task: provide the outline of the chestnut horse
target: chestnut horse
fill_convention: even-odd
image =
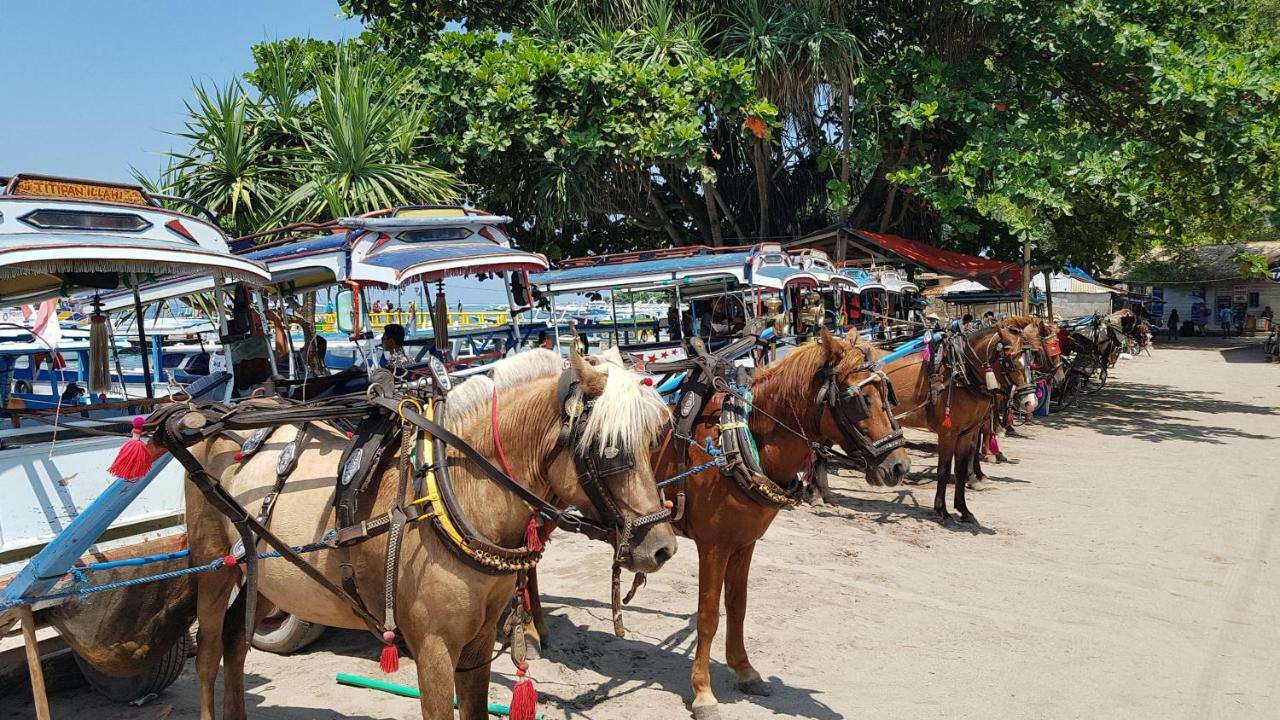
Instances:
[[[654,390],[641,384],[639,376],[621,368],[596,369],[574,351],[568,371],[591,406],[573,448],[561,448],[562,404],[557,388],[563,365],[557,353],[534,349],[495,364],[494,378],[472,377],[450,393],[444,424],[486,458],[497,458],[500,447],[516,481],[541,497],[554,497],[560,507],[576,506],[591,520],[601,520],[576,474],[574,455],[633,454],[633,465],[610,472],[605,489],[624,527],[643,526],[628,537],[614,537],[631,548],[622,561],[636,571],[656,571],[677,549],[671,524],[635,522],[663,511],[647,451],[669,422],[669,411]],[[423,719],[452,720],[455,691],[462,720],[486,719],[491,666],[498,618],[516,594],[517,573],[479,568],[429,523],[406,525],[400,544],[396,620],[416,663]],[[238,600],[228,612],[228,598],[241,579],[235,567],[198,575],[198,659],[202,720],[212,720],[219,660],[225,658],[223,718],[244,719],[245,603]],[[312,423],[267,525],[283,541],[297,545],[319,542],[335,524],[335,467],[349,440],[321,423]],[[503,548],[522,548],[530,522],[529,507],[451,448],[448,457],[457,515],[465,519],[476,534]],[[243,440],[217,436],[194,448],[204,467],[246,507],[256,508],[273,488],[279,456],[298,434],[296,426],[280,426],[256,454],[235,460]],[[258,566],[259,613],[271,605],[308,621],[331,626],[362,629],[367,627],[351,608],[287,561],[271,560]],[[358,595],[371,601],[368,610],[382,621],[387,534],[340,550],[322,549],[306,558],[333,583],[341,582],[342,562],[350,562]],[[187,528],[194,565],[224,556],[238,536],[228,521],[188,482]],[[396,462],[378,476],[357,521],[375,517],[394,505],[399,483]]]
[[[945,348],[957,336],[948,334],[938,352],[943,353],[942,370],[937,377],[926,364],[922,353],[909,355],[887,364],[884,369],[892,382],[903,425],[933,431],[938,437],[937,487],[933,508],[945,525],[954,519],[946,507],[946,487],[955,472],[954,506],[963,523],[977,523],[965,500],[965,487],[971,473],[981,429],[991,416],[995,393],[985,387],[983,379],[988,366],[1004,393],[1013,397],[1022,411],[1031,412],[1035,406],[1034,390],[1022,352],[1023,335],[1001,327],[989,327],[958,336],[958,359]]]
[[[1054,384],[1061,383],[1066,376],[1060,348],[1058,344],[1059,327],[1048,320],[1031,316],[1011,316],[1001,321],[1001,326],[1021,334],[1023,341],[1023,353],[1027,354],[1034,372],[1041,376],[1052,376]],[[968,484],[969,490],[984,490],[986,477],[982,467],[983,456],[988,452],[993,455],[999,455],[999,432],[1006,424],[1006,413],[1012,411],[1007,395],[997,392],[997,399],[993,404],[991,420],[983,426],[978,441],[978,449],[974,456],[973,478]]]
[[[871,361],[870,350],[834,337],[823,327],[820,341],[796,348],[780,360],[756,371],[749,387],[752,401],[747,427],[757,446],[761,471],[777,487],[787,487],[804,467],[814,442],[838,443],[849,453],[875,454],[867,459],[867,481],[876,485],[897,485],[911,468],[882,385],[883,378]],[[749,661],[744,636],[749,571],[756,542],[764,535],[782,505],[765,501],[741,487],[714,466],[684,479],[684,514],[675,522],[678,529],[697,544],[699,556],[699,586],[697,620],[697,645],[691,674],[694,717],[698,720],[719,718],[718,705],[710,684],[710,651],[719,623],[722,591],[728,626],[726,643],[728,664],[736,676],[739,690],[754,695],[769,695],[773,691]],[[702,447],[718,438],[724,392],[712,394],[697,418],[690,443],[680,443],[669,431],[654,453],[654,468],[658,477],[668,477],[708,461]],[[863,395],[866,411],[852,428],[841,427],[834,407],[820,400],[828,372],[832,379],[829,390],[842,397]],[[534,620],[540,635],[546,637],[540,604],[534,601]]]

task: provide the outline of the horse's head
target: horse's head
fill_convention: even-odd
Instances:
[[[1038,403],[1036,396],[1031,366],[1023,353],[1023,334],[1015,332],[1003,327],[997,327],[998,339],[991,344],[991,353],[995,357],[987,356],[986,361],[994,368],[999,368],[999,380],[1003,391],[1013,399],[1021,412],[1028,414],[1034,411]]]
[[[905,450],[902,432],[893,414],[896,401],[890,381],[880,370],[868,351],[835,337],[824,326],[821,331],[821,345],[827,358],[822,371],[820,431],[825,438],[838,442],[846,452],[862,454],[867,464],[867,481],[874,485],[898,485],[910,471],[910,459]]]
[[[1058,327],[1052,323],[1038,318],[1029,318],[1029,322],[1021,326],[1020,333],[1023,341],[1024,353],[1029,354],[1032,368],[1041,373],[1052,373],[1055,382],[1060,383],[1065,379],[1065,370],[1062,361],[1062,353],[1058,338]]]
[[[568,374],[560,383],[559,398],[565,423],[561,439],[571,450],[556,460],[566,465],[549,474],[554,492],[565,504],[576,506],[588,518],[611,529],[617,562],[633,572],[653,572],[676,553],[676,536],[669,522],[670,512],[659,496],[651,463],[651,449],[670,420],[669,410],[656,391],[634,373],[610,362],[595,367],[579,354],[576,343],[571,346]]]

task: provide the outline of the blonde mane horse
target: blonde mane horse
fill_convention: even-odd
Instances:
[[[486,719],[490,670],[498,618],[515,594],[516,573],[494,574],[461,559],[426,521],[408,526],[402,540],[396,614],[401,633],[416,662],[423,719],[451,720],[455,692],[462,720]],[[589,518],[599,520],[577,479],[571,454],[558,446],[561,416],[556,387],[564,362],[551,351],[535,350],[495,363],[492,379],[475,376],[454,389],[444,423],[485,457],[496,458],[491,401],[498,396],[496,429],[515,480],[544,498],[554,495],[561,507],[576,506]],[[609,489],[627,522],[661,509],[647,450],[670,419],[664,403],[636,375],[620,368],[594,369],[574,351],[568,368],[594,406],[579,444],[579,452],[608,440],[634,450],[634,467],[609,479]],[[214,720],[215,684],[220,658],[225,666],[223,717],[229,720],[244,718],[245,603],[238,600],[228,612],[228,599],[241,578],[239,569],[227,568],[198,576],[199,642],[197,664],[201,696],[200,720]],[[337,465],[349,440],[331,428],[313,422],[298,453],[298,462],[279,496],[267,527],[294,546],[320,541],[335,525],[334,499]],[[521,547],[531,512],[518,498],[495,484],[474,465],[450,449],[448,460],[459,511],[480,535],[505,548]],[[260,451],[238,462],[234,457],[244,439],[215,438],[194,449],[204,466],[253,514],[274,485],[278,456],[299,431],[292,425],[278,428]],[[259,564],[259,615],[273,605],[306,621],[337,627],[361,629],[366,627],[349,607],[284,560],[269,560]],[[343,561],[352,564],[356,588],[373,615],[382,617],[386,534],[341,551],[324,550],[305,556],[332,582],[341,583]],[[192,563],[203,563],[226,554],[237,535],[230,524],[188,483],[187,520]],[[637,571],[656,571],[676,550],[675,534],[668,523],[652,524],[631,540],[630,566]],[[375,482],[357,520],[384,513],[393,505],[399,474],[394,460]]]

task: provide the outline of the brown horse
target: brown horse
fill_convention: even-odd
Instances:
[[[562,404],[557,388],[563,361],[552,351],[533,350],[495,364],[494,380],[474,376],[450,393],[444,423],[484,457],[498,458],[498,437],[514,478],[537,495],[580,508],[589,519],[599,520],[593,501],[577,478],[574,455],[604,457],[606,450],[633,455],[634,463],[609,474],[603,493],[610,496],[623,527],[644,527],[615,541],[629,545],[623,563],[637,571],[656,571],[676,551],[675,535],[669,523],[647,524],[638,519],[663,512],[647,451],[669,420],[669,412],[655,391],[641,384],[638,376],[621,368],[594,369],[574,351],[568,371],[591,406],[573,447],[561,448]],[[455,691],[462,720],[486,719],[490,669],[498,619],[516,592],[517,572],[481,568],[431,522],[408,525],[401,540],[395,619],[416,662],[423,719],[451,720]],[[228,612],[228,598],[241,579],[238,569],[228,568],[198,576],[199,643],[197,665],[201,695],[201,720],[212,720],[219,658],[225,661],[223,716],[228,720],[244,718],[245,603],[238,600]],[[297,452],[297,462],[279,496],[267,527],[285,542],[298,545],[320,541],[335,524],[334,500],[336,464],[349,440],[327,427],[314,422]],[[457,516],[465,519],[477,535],[502,548],[522,548],[530,521],[529,507],[487,477],[475,463],[449,450],[448,458]],[[298,434],[296,426],[280,426],[256,454],[235,460],[242,441],[217,437],[194,449],[203,466],[245,506],[255,509],[274,486],[279,456]],[[367,627],[350,607],[286,561],[272,560],[258,565],[259,613],[271,605],[311,622],[345,628]],[[306,557],[333,583],[341,582],[343,562],[351,564],[357,593],[367,600],[383,599],[387,536],[383,534],[341,551],[324,549]],[[187,523],[193,564],[225,555],[238,534],[189,482],[187,496]],[[356,520],[367,520],[394,506],[399,478],[395,461],[375,478],[376,491]],[[369,602],[369,611],[382,620],[382,602]]]
[[[1030,316],[1011,316],[1001,321],[1000,326],[1019,333],[1023,340],[1024,361],[1029,361],[1035,373],[1044,376],[1052,376],[1054,383],[1061,383],[1066,375],[1057,338],[1059,327],[1046,319]],[[972,479],[968,484],[969,490],[984,490],[986,477],[981,465],[985,453],[1000,457],[998,437],[999,431],[1007,425],[1007,414],[1012,412],[1007,395],[997,391],[990,420],[984,424],[978,439],[978,448],[974,456],[974,465]]]
[[[850,454],[868,450],[875,457],[867,457],[867,481],[876,485],[897,485],[908,473],[911,465],[892,419],[882,377],[871,363],[870,350],[833,337],[823,328],[819,342],[801,346],[773,364],[756,371],[750,389],[753,400],[747,422],[758,451],[760,470],[775,487],[787,487],[804,466],[814,442],[838,443]],[[727,659],[743,693],[768,696],[772,691],[749,661],[744,636],[749,571],[756,542],[764,535],[782,505],[761,499],[712,466],[684,480],[684,511],[675,526],[698,545],[699,585],[696,652],[691,673],[694,717],[700,720],[719,718],[718,705],[710,684],[710,651],[718,628],[722,593],[728,622]],[[657,477],[675,476],[682,466],[692,467],[708,461],[702,446],[719,438],[722,404],[729,399],[723,392],[710,397],[695,422],[691,443],[681,443],[669,432],[660,443],[653,458]],[[819,398],[825,387],[840,397],[863,395],[866,411],[853,427],[841,427],[837,409]],[[545,637],[540,605],[535,602],[534,617],[541,635]]]
[[[1004,328],[992,326],[959,336],[956,355],[947,354],[945,346],[954,337],[949,335],[937,352],[945,353],[941,372],[937,377],[926,365],[922,354],[909,355],[884,366],[898,399],[901,422],[906,426],[933,431],[938,437],[937,487],[933,508],[945,524],[954,520],[946,507],[946,488],[955,473],[954,506],[964,523],[977,523],[965,500],[965,487],[972,469],[981,429],[991,415],[994,393],[985,387],[983,380],[987,367],[991,369],[1001,390],[1012,396],[1023,411],[1030,412],[1036,407],[1034,391],[1022,353],[1023,336]]]

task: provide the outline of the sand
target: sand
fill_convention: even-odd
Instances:
[[[754,665],[776,689],[770,698],[747,698],[734,690],[719,638],[711,671],[725,720],[764,718],[1273,718],[1280,717],[1280,415],[1280,367],[1264,364],[1258,343],[1194,341],[1121,362],[1107,388],[1067,413],[1039,423],[1003,445],[1016,464],[989,466],[993,488],[969,499],[981,529],[946,529],[932,519],[932,470],[918,484],[876,489],[853,477],[833,477],[837,504],[783,511],[756,551],[746,636]],[[614,639],[608,615],[608,550],[576,537],[557,536],[542,569],[552,634],[543,659],[532,663],[548,718],[598,719],[687,718],[696,582],[696,549],[685,540],[675,559],[642,590],[626,616],[629,638]],[[254,651],[247,662],[250,716],[285,720],[418,717],[415,701],[334,685],[337,671],[376,676],[376,648],[365,634],[332,631],[315,646],[288,658]],[[194,718],[197,691],[190,663],[182,678],[159,698],[140,708],[114,706],[82,688],[52,698],[59,720]],[[491,698],[504,702],[511,680],[505,659],[497,664]],[[4,699],[0,719],[33,717],[28,703]],[[917,470],[932,464],[925,452],[915,452]],[[413,684],[407,662],[396,679]]]

